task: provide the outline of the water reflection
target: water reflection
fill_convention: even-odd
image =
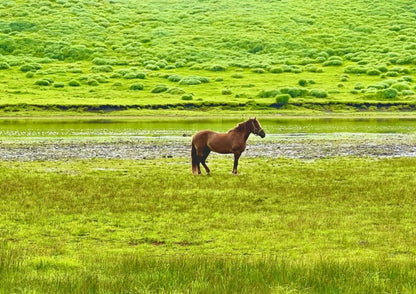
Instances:
[[[81,119],[77,120],[71,119],[54,120],[50,119],[6,119],[0,120],[0,139],[8,140],[28,138],[51,139],[59,137],[67,138],[86,137],[105,137],[142,136],[156,137],[167,136],[190,136],[198,130],[207,129],[223,132],[233,128],[236,124],[242,121],[241,119],[150,119]],[[301,118],[292,117],[288,118],[275,118],[259,119],[263,127],[268,135],[281,134],[340,133],[398,133],[411,134],[416,133],[416,119],[412,118],[313,118]]]

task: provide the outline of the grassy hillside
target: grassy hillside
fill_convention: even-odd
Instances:
[[[384,102],[413,107],[416,102],[415,88],[416,48],[416,3],[407,0],[359,1],[286,1],[202,1],[141,1],[125,0],[95,1],[62,0],[28,1],[3,1],[0,5],[0,104],[3,111],[13,111],[18,104],[55,105],[133,105],[198,104],[261,105],[288,108],[301,105],[327,102],[358,103],[371,109]]]

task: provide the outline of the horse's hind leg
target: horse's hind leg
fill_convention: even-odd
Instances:
[[[210,153],[211,150],[207,147],[205,147],[201,159],[201,163],[205,169],[207,174],[209,175],[210,174],[210,170],[206,164],[206,159]]]

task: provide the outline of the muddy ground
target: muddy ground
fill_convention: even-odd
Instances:
[[[276,158],[280,157],[306,159],[313,159],[338,156],[379,157],[416,157],[416,135],[410,134],[348,134],[302,134],[268,135],[265,140],[255,137],[250,137],[247,143],[247,148],[243,156],[250,157],[269,157]],[[113,140],[107,140],[103,141],[86,139],[68,140],[51,139],[43,141],[0,141],[0,160],[6,160],[32,161],[37,160],[89,159],[95,158],[120,159],[133,159],[138,160],[159,158],[190,157],[190,137],[162,137],[153,138],[131,137]],[[209,155],[213,157],[222,155]]]

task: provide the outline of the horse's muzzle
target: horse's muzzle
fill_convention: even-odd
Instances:
[[[261,129],[258,133],[258,135],[262,138],[264,138],[266,134],[265,133],[263,129]]]

